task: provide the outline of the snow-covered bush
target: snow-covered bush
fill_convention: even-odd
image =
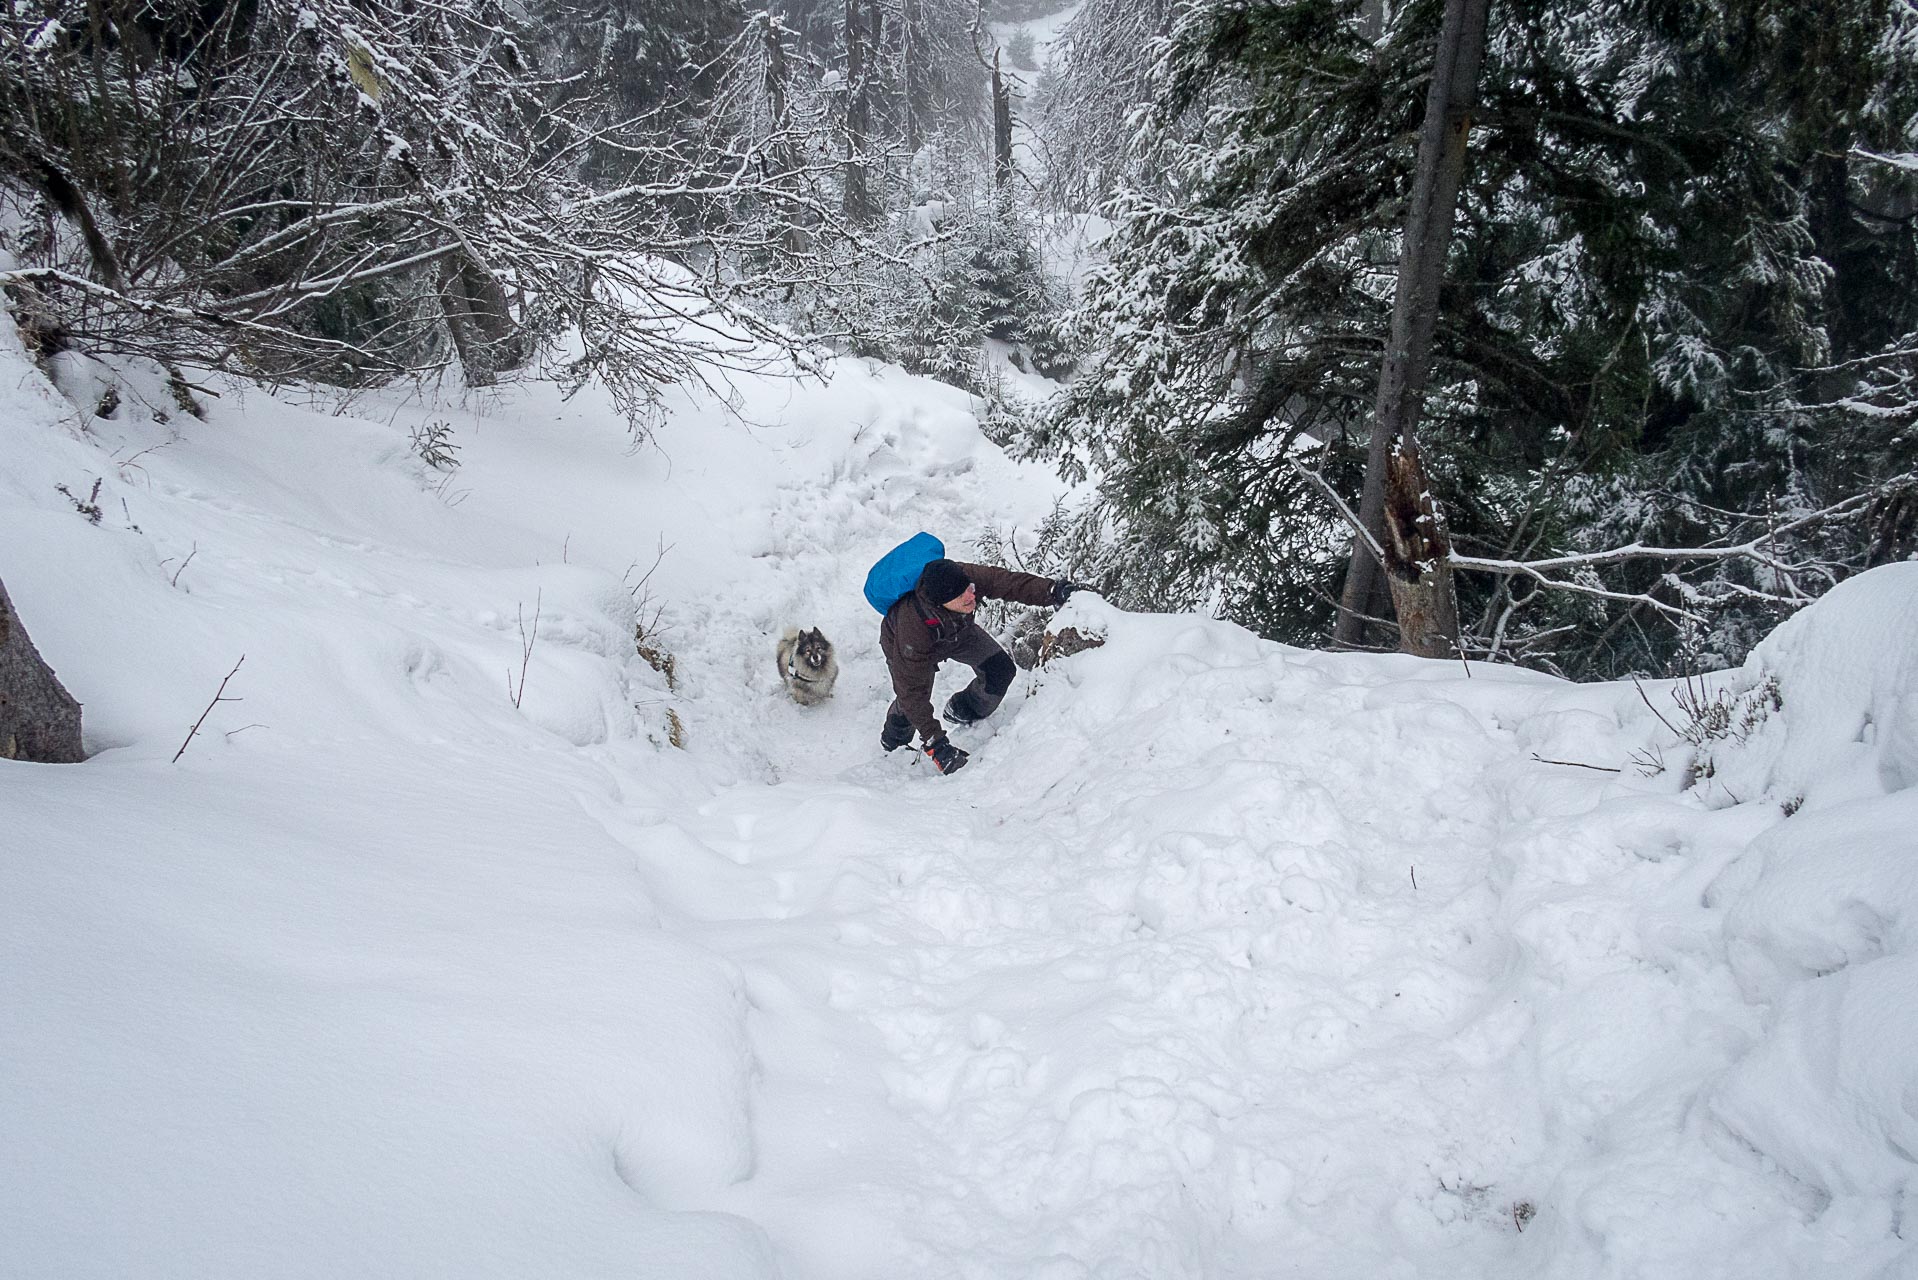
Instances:
[[[1769,797],[1787,806],[1901,790],[1918,782],[1918,637],[1918,562],[1883,566],[1842,583],[1822,599],[1785,622],[1759,644],[1743,667],[1708,686],[1700,680],[1681,701],[1693,713],[1681,730],[1697,749],[1697,774],[1741,801]]]

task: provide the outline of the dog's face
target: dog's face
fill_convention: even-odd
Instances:
[[[831,658],[831,645],[819,630],[802,631],[797,639],[795,652],[800,662],[810,668],[816,670],[824,668]]]

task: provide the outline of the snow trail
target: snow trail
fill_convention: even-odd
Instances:
[[[954,732],[974,761],[951,779],[873,743],[888,694],[871,613],[834,617],[846,674],[828,707],[770,716],[760,744],[776,782],[739,782],[707,801],[687,838],[741,868],[718,920],[707,881],[686,889],[684,928],[741,961],[750,995],[768,983],[789,1003],[792,951],[804,947],[816,966],[811,1042],[790,1069],[780,1048],[761,1047],[758,1065],[772,1088],[794,1091],[818,1061],[855,1059],[832,1042],[878,1046],[880,1075],[845,1090],[896,1119],[890,1178],[863,1191],[910,1244],[834,1253],[822,1274],[1215,1276],[1271,1274],[1280,1240],[1290,1275],[1531,1274],[1579,1228],[1549,1214],[1564,1121],[1546,1086],[1607,1084],[1604,1052],[1586,1075],[1558,1062],[1593,1025],[1635,1035],[1638,1017],[1594,997],[1540,1062],[1535,997],[1592,949],[1614,960],[1587,970],[1636,969],[1614,933],[1585,938],[1584,905],[1562,920],[1543,881],[1595,850],[1536,818],[1535,790],[1550,803],[1566,788],[1588,810],[1596,785],[1525,758],[1511,729],[1549,682],[1512,671],[1436,672],[1430,663],[1298,653],[1200,619],[1116,616],[1095,602],[1072,609],[1113,643],[1021,678],[994,720]],[[856,598],[862,572],[885,546],[922,526],[948,536],[976,518],[981,487],[965,473],[890,469],[907,436],[888,440],[872,473],[828,487],[788,486],[774,515],[776,578],[804,581],[788,608]],[[1682,1017],[1683,996],[1632,973],[1611,994]],[[1471,802],[1488,791],[1509,793],[1509,811]],[[949,666],[939,696],[971,676]],[[770,673],[747,692],[778,697]]]

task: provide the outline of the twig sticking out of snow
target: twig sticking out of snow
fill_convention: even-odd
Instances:
[[[213,709],[222,702],[236,702],[245,700],[238,697],[228,698],[223,694],[228,683],[244,662],[244,653],[234,667],[221,682],[214,697],[190,729],[188,734],[169,763],[175,763],[181,758]]]
[[[1661,723],[1676,736],[1683,737],[1682,733],[1653,705],[1639,681],[1634,677],[1633,682],[1641,700]]]
[[[169,584],[172,587],[177,587],[180,578],[189,564],[197,555],[197,540],[193,545],[190,553],[171,576]]]
[[[543,602],[543,588],[536,596],[536,608],[530,634],[527,627],[522,604],[517,608],[518,628],[522,643],[522,662],[516,688],[509,668],[508,689],[513,706],[518,710],[521,706],[531,653],[536,643]]]

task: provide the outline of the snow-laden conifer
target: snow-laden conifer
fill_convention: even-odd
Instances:
[[[1709,11],[1679,4],[1495,7],[1455,241],[1447,268],[1423,438],[1427,463],[1463,553],[1506,560],[1641,545],[1741,544],[1770,521],[1814,513],[1896,477],[1897,468],[1862,466],[1851,422],[1819,409],[1809,393],[1828,371],[1876,351],[1879,377],[1893,377],[1918,274],[1911,224],[1912,173],[1859,154],[1901,155],[1918,100],[1897,50],[1913,20],[1908,6],[1839,0]],[[1141,580],[1174,604],[1210,600],[1275,635],[1314,641],[1327,631],[1350,532],[1290,460],[1304,456],[1350,500],[1386,332],[1416,128],[1437,27],[1435,6],[1397,6],[1375,27],[1362,5],[1344,0],[1193,3],[1175,16],[1127,153],[1157,167],[1121,186],[1108,207],[1118,226],[1074,325],[1096,354],[1028,446],[1097,474]],[[1722,618],[1688,639],[1729,661],[1772,619],[1831,580],[1906,543],[1859,536],[1859,522],[1814,522],[1821,536],[1772,564],[1593,563],[1615,599],[1539,594],[1497,573],[1464,579],[1465,622],[1479,646],[1579,671],[1663,663],[1679,643],[1660,615]]]

